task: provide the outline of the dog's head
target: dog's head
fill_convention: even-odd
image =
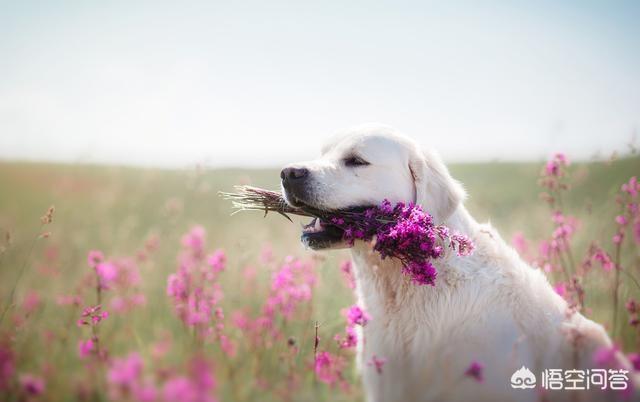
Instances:
[[[295,207],[308,206],[325,211],[345,210],[379,205],[385,198],[394,203],[401,201],[418,203],[433,216],[437,222],[442,222],[448,218],[463,200],[465,193],[459,183],[452,179],[444,164],[434,152],[423,152],[416,143],[390,127],[376,124],[370,124],[343,131],[323,147],[321,157],[315,160],[288,165],[281,172],[281,183],[286,202]],[[312,249],[337,248],[347,246],[342,240],[342,230],[317,218],[303,229],[302,241]]]

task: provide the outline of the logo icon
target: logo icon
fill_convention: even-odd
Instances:
[[[523,365],[521,368],[514,372],[510,379],[512,388],[519,389],[530,389],[535,388],[536,384],[536,378],[534,374],[530,370]]]

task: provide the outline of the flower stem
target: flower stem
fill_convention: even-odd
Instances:
[[[620,265],[621,243],[616,245],[615,258],[615,274],[614,278],[613,299],[613,316],[612,335],[614,339],[615,337],[617,326],[618,316],[619,294],[619,277],[621,268]]]
[[[30,245],[29,250],[23,263],[9,295],[7,301],[7,303],[0,317],[0,324],[2,323],[7,312],[11,307],[14,303],[16,289],[23,275],[27,265],[29,261],[37,240],[40,236],[38,235],[34,236],[32,240]],[[40,233],[44,224],[41,224],[40,229],[37,233]]]

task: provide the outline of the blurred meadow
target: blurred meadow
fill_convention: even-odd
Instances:
[[[363,400],[351,350],[339,350],[333,337],[345,328],[341,310],[355,303],[352,291],[345,283],[340,265],[349,255],[341,250],[318,254],[304,250],[299,241],[300,223],[291,223],[277,215],[248,212],[231,215],[231,204],[218,196],[218,191],[231,191],[234,184],[248,184],[273,189],[279,188],[279,170],[205,169],[166,170],[120,167],[2,162],[0,166],[0,227],[4,249],[0,257],[0,292],[3,314],[0,330],[0,344],[13,367],[6,379],[0,400],[161,400],[159,389],[178,373],[189,371],[188,361],[193,356],[206,357],[216,375],[212,393],[219,400]],[[450,165],[451,174],[463,183],[469,195],[466,204],[477,221],[490,221],[508,243],[518,232],[531,242],[525,253],[536,254],[537,242],[549,237],[554,228],[549,207],[540,198],[539,176],[543,163],[481,163]],[[177,268],[182,236],[198,224],[206,230],[205,252],[224,249],[227,263],[217,280],[224,297],[218,304],[224,312],[220,328],[233,344],[233,351],[223,349],[218,341],[199,342],[195,333],[181,322],[167,293],[167,279]],[[622,184],[640,173],[640,156],[571,164],[571,187],[565,194],[563,210],[580,221],[572,245],[577,262],[581,261],[593,239],[611,251],[611,238],[617,230],[614,220],[620,209],[615,200]],[[316,276],[310,299],[300,304],[291,319],[279,317],[277,332],[253,332],[238,322],[242,314],[257,318],[272,287],[272,278],[288,254],[309,261]],[[103,290],[101,304],[110,315],[97,325],[104,356],[96,358],[78,351],[80,342],[91,337],[88,327],[76,324],[84,307],[97,305],[93,274],[86,257],[91,250],[102,250],[106,259],[131,258],[140,278],[131,288]],[[584,277],[584,313],[612,330],[611,273],[596,267]],[[146,394],[113,384],[114,359],[126,357],[137,352],[144,366],[142,377],[150,384]],[[636,328],[626,324],[629,317],[624,305],[627,298],[640,296],[640,292],[629,275],[621,279],[618,327],[614,336],[626,352],[638,351]],[[342,378],[333,385],[314,374],[314,351],[326,350],[343,357]],[[635,278],[640,278],[640,257],[637,245],[630,239],[623,244],[621,265]],[[133,294],[142,296],[137,305],[125,309],[114,307],[114,299]],[[28,392],[29,373],[47,383],[44,392]],[[40,218],[51,205],[55,206],[51,224],[41,225]],[[319,344],[313,348],[317,322]],[[560,279],[559,273],[551,273],[552,283]],[[257,333],[264,340],[247,341]]]

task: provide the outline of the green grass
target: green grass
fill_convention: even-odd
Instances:
[[[243,306],[256,312],[268,287],[270,271],[257,262],[262,244],[271,244],[278,258],[289,254],[310,257],[298,241],[300,227],[274,214],[263,219],[259,213],[230,214],[230,204],[217,196],[217,191],[230,191],[235,184],[250,184],[275,189],[279,186],[278,170],[237,170],[185,171],[78,165],[61,165],[18,163],[0,163],[0,230],[11,232],[12,244],[0,258],[0,292],[3,310],[22,265],[27,268],[16,290],[16,306],[10,309],[1,325],[0,340],[7,340],[18,354],[18,370],[40,372],[49,364],[56,369],[47,375],[47,400],[76,400],[78,385],[93,378],[77,358],[76,343],[86,332],[74,325],[79,311],[56,305],[57,295],[79,292],[90,302],[93,294],[80,285],[90,272],[85,262],[88,250],[99,249],[109,256],[135,255],[150,235],[156,234],[161,244],[150,260],[141,265],[142,287],[148,301],[147,306],[126,316],[112,316],[102,326],[102,335],[112,355],[122,355],[136,349],[150,362],[152,342],[168,335],[173,341],[173,348],[163,365],[177,364],[193,347],[191,338],[173,314],[165,293],[166,277],[175,270],[181,235],[195,224],[202,224],[208,231],[208,249],[224,248],[229,256],[228,270],[223,274],[224,306],[227,315]],[[465,185],[469,195],[466,205],[479,221],[490,220],[508,242],[515,231],[521,231],[530,239],[538,240],[548,236],[552,229],[548,206],[538,199],[537,179],[541,164],[492,163],[452,165],[449,170]],[[640,158],[634,157],[609,163],[597,162],[572,165],[574,184],[566,199],[567,212],[576,216],[583,222],[576,240],[576,258],[580,260],[589,241],[595,238],[609,248],[614,229],[613,221],[617,208],[613,200],[621,184],[633,175],[640,175]],[[294,370],[305,372],[310,354],[314,320],[321,321],[321,347],[330,348],[333,336],[345,326],[339,310],[354,302],[351,293],[342,283],[337,263],[348,256],[344,251],[322,254],[319,270],[319,283],[312,304],[312,312],[286,329],[302,348]],[[256,374],[276,383],[289,373],[280,356],[284,349],[276,349],[259,356],[241,349],[234,363],[218,363],[217,370],[221,400],[278,399],[280,394],[257,391],[250,386]],[[610,277],[596,273],[587,278],[587,314],[607,325],[611,321]],[[316,382],[311,375],[301,376],[301,388],[296,393],[296,400],[361,399],[355,371],[351,367],[347,373],[353,388],[346,395]],[[23,298],[29,290],[37,291],[45,303],[16,327]],[[43,230],[51,231],[50,238],[37,240],[33,252],[29,253],[30,245],[41,229],[39,218],[51,204],[56,206],[54,222]],[[627,241],[622,264],[640,279],[639,251]],[[246,291],[241,271],[248,263],[258,268],[258,290]],[[636,337],[625,323],[627,314],[621,310],[620,340],[628,351],[634,348]],[[622,276],[621,301],[640,294],[628,278]],[[218,359],[222,359],[219,352],[210,352]],[[49,331],[54,341],[46,341]],[[53,269],[57,275],[46,274]]]

